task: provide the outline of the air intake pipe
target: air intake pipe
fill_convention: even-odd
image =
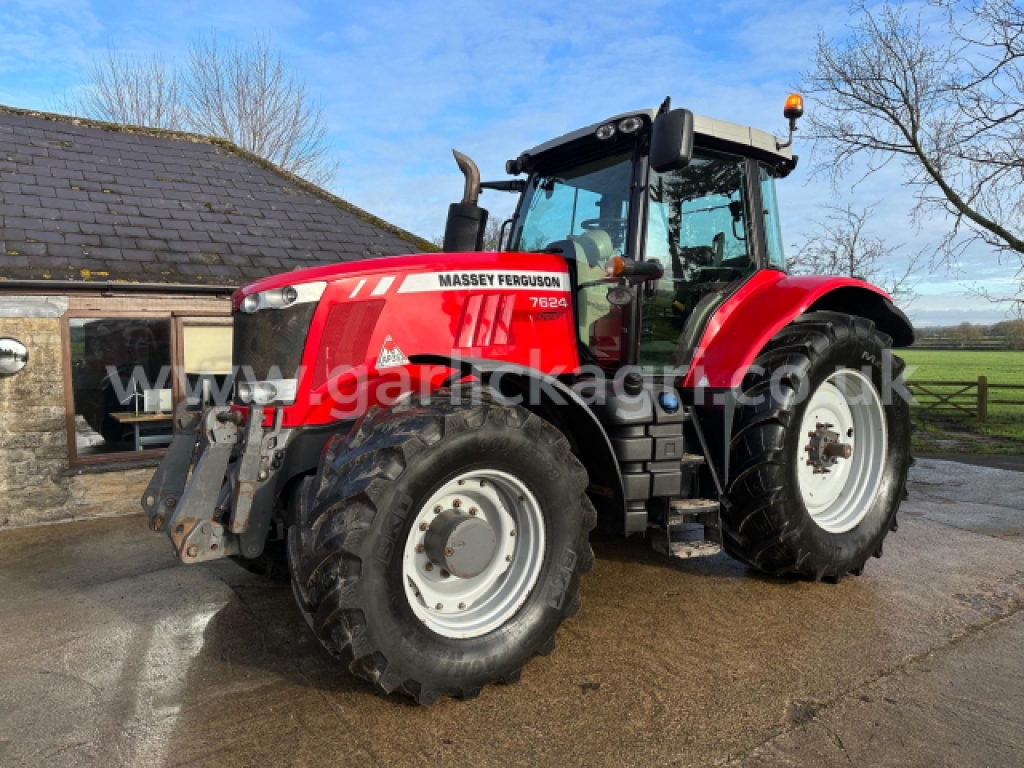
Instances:
[[[478,206],[477,202],[481,191],[479,169],[469,157],[453,149],[454,158],[465,178],[464,196],[461,202],[450,204],[443,243],[443,252],[459,252],[480,251],[483,247],[483,240],[488,217],[488,211]]]

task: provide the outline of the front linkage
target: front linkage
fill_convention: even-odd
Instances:
[[[280,457],[291,432],[282,428],[283,411],[274,410],[271,430],[263,429],[265,410],[257,406],[250,408],[247,418],[229,406],[214,406],[197,413],[182,405],[176,414],[174,436],[164,459],[156,471],[141,500],[152,531],[166,530],[178,557],[185,564],[208,561],[241,554],[247,557],[257,557],[263,551],[269,520],[266,515],[254,515],[253,510],[273,501],[261,497],[273,491],[273,483],[268,482],[272,474],[280,465]]]

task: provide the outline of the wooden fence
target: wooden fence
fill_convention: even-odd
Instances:
[[[975,417],[982,422],[987,420],[990,405],[1006,405],[1024,407],[1024,384],[990,384],[986,376],[979,376],[976,381],[908,381],[908,386],[917,401],[915,405],[922,411],[935,412]],[[1015,397],[1017,392],[1023,393]]]

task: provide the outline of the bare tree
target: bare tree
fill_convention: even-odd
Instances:
[[[962,346],[977,342],[982,338],[982,327],[972,324],[969,322],[965,322],[949,330],[948,336],[951,341]]]
[[[220,47],[214,36],[198,38],[190,47],[184,85],[184,89],[189,107],[188,118],[190,125],[199,132],[222,137],[296,174],[319,184],[327,184],[337,172],[337,163],[330,160],[325,138],[327,129],[321,104],[310,97],[304,83],[286,70],[280,55],[262,37],[247,46]]]
[[[186,109],[182,99],[180,79],[176,70],[157,55],[148,57],[132,56],[109,49],[106,53],[94,58],[89,69],[89,85],[75,97],[64,96],[56,99],[57,109],[123,125],[145,126],[173,130],[184,129],[186,122]]]
[[[938,211],[950,216],[951,226],[941,254],[952,262],[974,241],[990,245],[1002,259],[1010,257],[1024,270],[1024,17],[1024,13],[1013,0],[932,0],[933,11],[941,15],[931,28],[899,4],[886,3],[877,10],[860,0],[853,5],[855,21],[845,39],[818,38],[813,69],[804,76],[806,88],[818,101],[809,112],[808,127],[818,153],[818,166],[837,180],[862,159],[870,173],[890,163],[899,163],[917,198],[915,217]]]
[[[1019,350],[1024,349],[1024,320],[1020,319],[999,322],[992,329],[995,334],[1004,336],[1004,344],[1005,348]]]
[[[891,245],[869,231],[870,221],[875,211],[876,205],[859,208],[847,206],[825,206],[825,216],[817,223],[817,229],[788,261],[790,270],[796,274],[815,274],[846,275],[881,285],[896,300],[905,306],[912,302],[916,293],[916,274],[921,253],[908,258],[906,269],[901,272],[887,269],[883,262],[903,248],[903,244]]]
[[[190,47],[184,69],[168,65],[158,56],[144,58],[121,55],[112,49],[95,59],[89,72],[89,83],[78,98],[58,100],[59,108],[88,117],[129,125],[188,130],[226,139],[318,185],[328,185],[339,169],[326,141],[327,127],[321,103],[312,98],[303,82],[287,70],[280,55],[264,38],[247,45],[219,46],[214,36],[199,37]]]
[[[483,251],[498,251],[501,246],[502,229],[504,222],[501,218],[489,218],[484,234],[483,241]],[[439,235],[431,239],[433,244],[440,248],[443,247],[444,235]]]

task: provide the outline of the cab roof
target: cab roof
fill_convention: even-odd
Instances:
[[[780,160],[791,162],[793,158],[792,147],[778,148],[780,141],[772,134],[758,129],[700,115],[694,115],[695,143],[699,145],[711,143],[727,149],[731,147],[741,154],[751,154],[750,150],[776,157]],[[522,153],[532,158],[579,139],[592,136],[599,127],[608,123],[617,123],[626,117],[642,117],[651,125],[657,114],[657,110],[648,109],[628,112],[614,116],[555,138],[534,147]]]

